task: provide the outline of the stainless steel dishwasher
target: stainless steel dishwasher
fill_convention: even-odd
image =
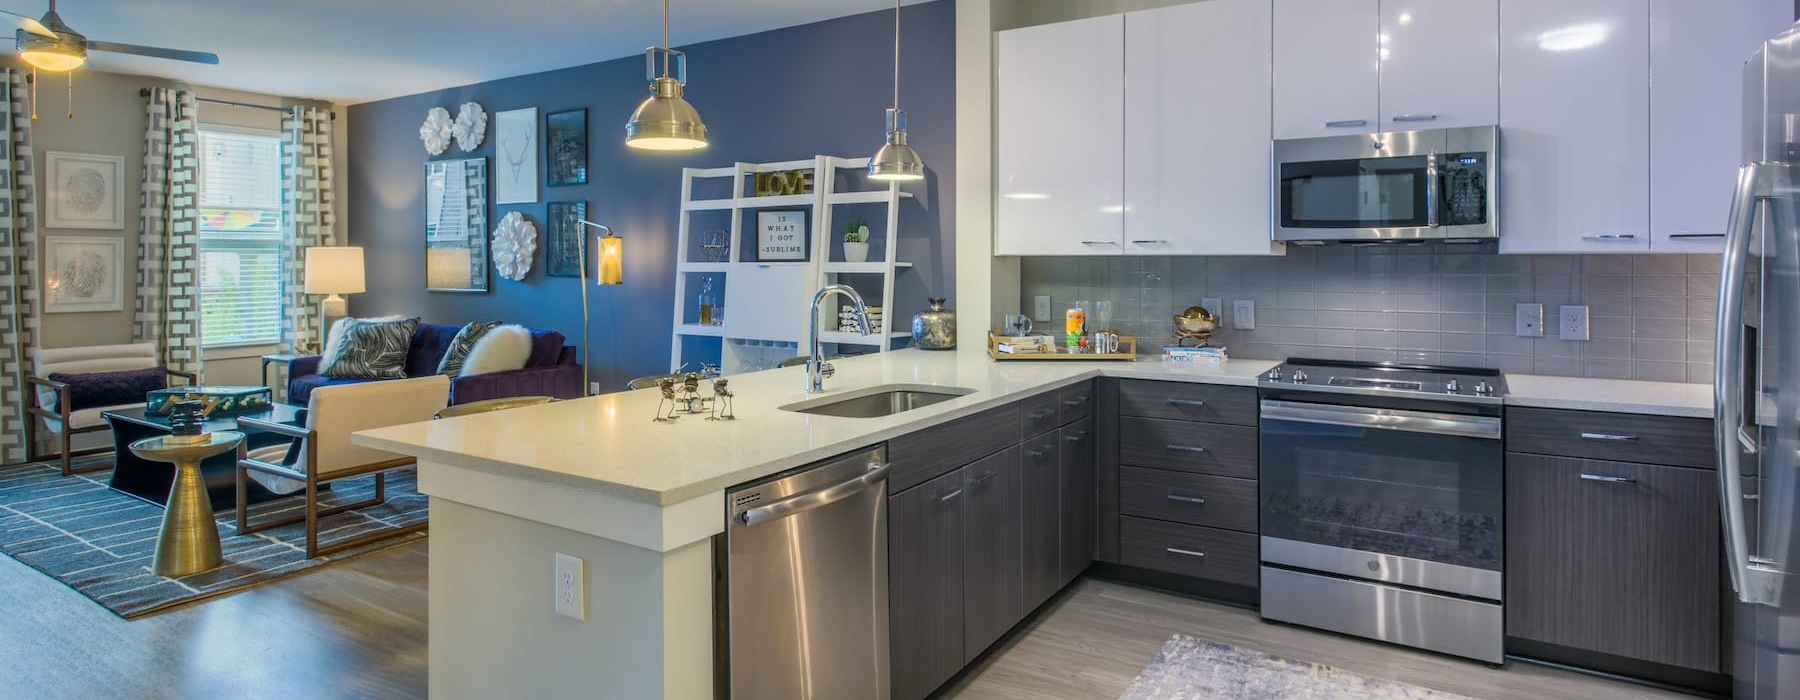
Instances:
[[[722,668],[727,671],[730,696],[738,700],[871,698],[885,700],[889,697],[888,623],[887,452],[884,445],[785,472],[761,481],[728,490],[723,602],[727,641]]]

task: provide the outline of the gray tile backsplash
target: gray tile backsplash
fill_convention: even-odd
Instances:
[[[1030,309],[1033,296],[1050,295],[1060,328],[1060,312],[1076,300],[1111,301],[1116,329],[1137,336],[1147,350],[1170,341],[1171,315],[1208,297],[1221,298],[1226,319],[1213,344],[1228,346],[1233,357],[1275,359],[1297,356],[1496,367],[1505,371],[1553,375],[1710,383],[1719,255],[1497,255],[1492,246],[1432,245],[1292,248],[1286,256],[1261,258],[1189,257],[1027,258],[1022,261],[1022,309]],[[1559,305],[1588,305],[1591,341],[1564,341],[1556,337]],[[1545,338],[1515,336],[1515,304],[1539,303],[1545,306]],[[1257,327],[1253,330],[1231,329],[1232,301],[1253,300]]]

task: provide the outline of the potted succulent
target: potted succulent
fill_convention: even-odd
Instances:
[[[853,263],[860,263],[867,261],[869,250],[869,228],[866,219],[859,216],[846,225],[843,242],[845,261]]]

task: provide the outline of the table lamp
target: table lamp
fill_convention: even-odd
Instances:
[[[320,303],[322,333],[329,331],[331,318],[347,316],[347,301],[338,295],[365,292],[364,257],[362,248],[342,246],[308,247],[305,252],[305,265],[303,283],[305,293],[327,295]]]

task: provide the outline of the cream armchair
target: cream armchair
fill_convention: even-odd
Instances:
[[[152,368],[160,363],[153,343],[132,344],[46,349],[39,349],[34,352],[33,373],[26,380],[35,393],[36,400],[26,411],[34,419],[27,421],[29,460],[36,460],[48,456],[40,448],[39,425],[47,431],[50,443],[59,447],[63,475],[106,469],[111,465],[103,464],[80,470],[71,469],[71,457],[110,451],[114,448],[108,423],[100,416],[102,412],[144,406],[144,400],[112,406],[73,408],[70,388],[67,384],[49,379],[52,374],[83,374]],[[185,379],[187,384],[195,384],[195,376],[187,372],[168,370],[169,377]]]
[[[239,428],[292,437],[292,443],[267,447],[240,454],[237,472],[236,512],[238,533],[245,534],[304,520],[307,556],[311,558],[358,546],[371,541],[425,529],[426,523],[382,530],[321,548],[318,543],[318,518],[340,512],[376,505],[385,501],[385,472],[415,464],[414,458],[351,444],[353,432],[430,420],[449,403],[450,378],[439,375],[418,378],[320,387],[312,392],[302,426],[245,418],[238,419]],[[250,525],[247,510],[246,487],[250,478],[278,493],[305,492],[304,514]],[[375,495],[372,499],[320,509],[319,486],[336,480],[375,473]]]

